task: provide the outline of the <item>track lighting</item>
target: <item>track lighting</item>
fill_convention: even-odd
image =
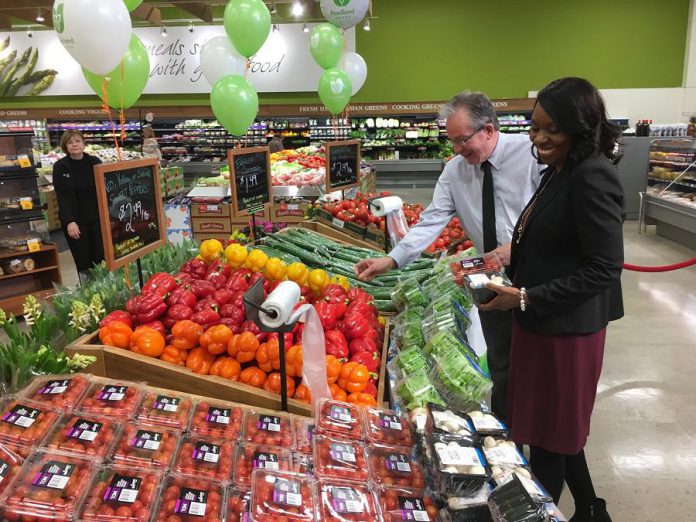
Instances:
[[[271,8],[270,13],[273,15],[277,14],[277,8],[276,3],[274,0],[271,5]]]
[[[37,13],[36,20],[37,22],[41,23],[45,21],[45,17],[42,14],[41,8],[39,8]]]
[[[167,37],[167,31],[166,26],[163,25],[161,28],[161,36],[163,37]]]
[[[370,20],[366,18],[364,23],[363,28],[366,31],[370,31],[371,29],[370,24]]]
[[[193,33],[194,31],[194,25],[192,21],[189,21],[188,26],[188,31],[189,33]]]
[[[309,28],[306,22],[305,24],[304,22],[303,27],[303,31],[304,33],[308,33],[309,32]]]
[[[29,27],[28,26],[26,33],[27,37],[32,38],[33,36],[33,32],[31,28]]]
[[[273,24],[273,33],[278,33],[279,31],[279,26],[277,24]]]
[[[302,4],[299,0],[294,0],[291,11],[293,16],[298,17],[302,15],[304,11],[304,8]]]

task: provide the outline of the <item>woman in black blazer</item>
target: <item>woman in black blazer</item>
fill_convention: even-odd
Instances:
[[[583,78],[564,78],[553,82],[539,92],[532,119],[530,138],[541,162],[548,165],[539,188],[521,215],[513,233],[509,273],[514,285],[510,288],[491,286],[499,295],[481,308],[485,310],[514,310],[508,403],[512,437],[517,443],[530,445],[530,464],[534,473],[558,503],[565,480],[574,498],[577,510],[571,521],[610,521],[605,501],[596,497],[583,450],[589,433],[590,421],[602,365],[607,322],[623,317],[620,277],[623,263],[623,192],[614,165],[618,160],[617,146],[620,130],[608,121],[603,100],[597,89]]]

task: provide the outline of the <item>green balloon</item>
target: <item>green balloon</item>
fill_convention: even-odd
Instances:
[[[210,98],[213,112],[219,122],[227,129],[230,134],[238,136],[244,135],[254,121],[259,109],[258,95],[249,82],[240,76],[234,75],[222,77],[213,87]]]
[[[150,72],[150,65],[147,50],[141,41],[136,35],[132,33],[128,49],[122,58],[121,63],[106,75],[98,75],[82,68],[83,74],[89,85],[102,100],[107,101],[109,106],[116,109],[125,109],[134,105],[141,95],[148,81]],[[105,100],[101,89],[105,80],[107,84],[107,99]]]
[[[315,27],[310,34],[310,50],[313,57],[320,66],[325,69],[336,67],[344,51],[344,38],[342,32],[334,25],[327,23],[322,23]]]
[[[340,114],[347,105],[350,100],[352,89],[351,81],[348,75],[340,69],[333,68],[324,71],[321,76],[319,81],[318,88],[319,97],[330,112],[334,115]]]
[[[224,11],[224,26],[228,37],[236,49],[243,56],[250,59],[263,45],[267,38],[271,28],[271,14],[262,0],[230,0]]]
[[[124,2],[129,12],[131,12],[135,9],[141,4],[143,0],[124,0]]]

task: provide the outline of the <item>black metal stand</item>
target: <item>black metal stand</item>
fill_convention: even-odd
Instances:
[[[141,291],[144,285],[143,274],[141,260],[139,257],[136,261],[140,286]]]
[[[252,226],[251,234],[254,238],[254,241],[256,241],[259,239],[256,236],[256,226],[255,213],[253,213],[251,214]]]

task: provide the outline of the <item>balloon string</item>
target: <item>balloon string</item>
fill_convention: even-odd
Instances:
[[[120,109],[119,114],[120,130],[120,134],[121,146],[125,142],[126,134],[125,123],[124,100],[124,94],[123,89],[121,89],[120,98]],[[121,76],[121,86],[125,85],[125,69],[124,60],[121,60],[121,66],[120,70]],[[119,147],[117,150],[119,161],[121,161],[121,151]]]
[[[101,85],[102,97],[103,102],[101,108],[108,116],[111,128],[112,136],[114,141],[114,145],[116,150],[119,161],[121,161],[121,156],[120,149],[116,133],[116,128],[112,116],[111,109],[109,105],[108,95],[107,88],[107,80],[108,79],[104,78]]]
[[[334,140],[338,140],[338,119],[336,115],[332,115],[332,122],[333,130]]]

